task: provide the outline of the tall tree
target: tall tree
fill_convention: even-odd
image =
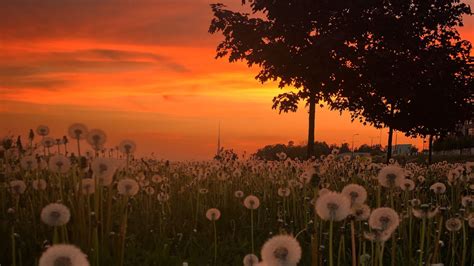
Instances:
[[[252,0],[247,3],[252,11],[252,15],[228,10],[223,4],[215,4],[211,5],[214,15],[209,31],[213,33],[221,32],[224,36],[224,40],[217,46],[217,58],[228,56],[230,62],[242,60],[246,61],[249,67],[255,65],[259,66],[260,70],[256,78],[263,83],[269,81],[278,81],[279,88],[292,87],[297,89],[279,95],[273,99],[273,107],[281,112],[297,111],[299,101],[306,101],[309,109],[308,132],[308,157],[314,154],[314,134],[316,105],[321,101],[328,101],[337,96],[340,89],[344,84],[342,79],[337,79],[338,71],[345,69],[338,57],[339,52],[350,49],[346,44],[348,37],[347,32],[357,32],[358,26],[353,24],[353,20],[367,3],[363,1],[348,1],[342,0],[328,1],[290,0],[282,1]]]
[[[354,23],[363,24],[367,32],[363,35],[352,35],[356,38],[347,43],[352,49],[345,55],[346,65],[354,71],[345,76],[346,82],[352,84],[353,89],[343,90],[331,107],[337,109],[350,109],[353,119],[379,127],[389,127],[387,162],[390,158],[393,129],[405,132],[409,136],[438,134],[451,128],[456,122],[464,118],[466,112],[472,115],[472,105],[467,101],[472,93],[472,83],[466,67],[470,48],[469,42],[460,39],[456,27],[462,25],[462,14],[471,14],[468,6],[456,0],[441,1],[433,0],[389,0],[385,1],[373,1],[373,7]]]

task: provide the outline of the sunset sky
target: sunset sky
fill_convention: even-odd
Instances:
[[[29,129],[44,124],[49,126],[53,137],[64,136],[70,123],[81,122],[92,128],[101,128],[109,134],[106,146],[114,146],[124,138],[136,140],[138,154],[148,155],[153,151],[158,157],[175,160],[211,158],[216,150],[217,128],[220,120],[223,147],[250,152],[267,144],[286,143],[290,140],[300,143],[305,141],[307,133],[307,113],[303,104],[297,113],[279,115],[277,111],[271,109],[273,96],[281,92],[275,84],[260,84],[254,78],[259,69],[248,69],[244,63],[231,64],[225,59],[215,60],[215,48],[222,36],[207,33],[212,15],[209,5],[213,0],[103,0],[99,1],[85,0],[4,0],[0,4],[0,135],[27,135]],[[365,143],[379,143],[380,130],[350,122],[350,116],[318,107],[316,122],[316,140],[331,143],[351,142],[352,134],[360,134],[354,138],[356,146]],[[459,30],[464,38],[474,42],[474,17],[465,18],[465,27]],[[421,148],[422,140],[408,139],[399,133],[397,143],[412,143]],[[221,0],[228,6],[239,7],[242,0]],[[387,135],[384,129],[381,142],[385,145]]]

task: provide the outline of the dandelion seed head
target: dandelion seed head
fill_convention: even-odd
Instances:
[[[87,257],[80,249],[72,245],[64,244],[58,244],[50,247],[42,254],[39,260],[39,266],[89,266],[89,261],[88,263]]]
[[[108,158],[104,158],[100,157],[94,159],[91,164],[91,168],[94,175],[98,180],[99,185],[107,186],[111,184],[113,181],[113,177],[118,167],[118,162],[115,160]]]
[[[132,196],[136,195],[139,191],[139,186],[137,181],[133,179],[129,178],[124,178],[126,179],[122,179],[118,182],[117,187],[118,193],[125,196]]]
[[[300,260],[302,251],[299,243],[294,237],[287,235],[276,235],[266,241],[262,248],[261,253],[262,257],[262,261],[268,265],[275,266],[296,266]]]
[[[13,180],[9,182],[10,190],[12,194],[19,195],[24,193],[26,189],[26,185],[24,181],[20,180]]]
[[[391,208],[385,207],[381,207],[372,211],[368,221],[371,228],[374,229],[381,231],[393,232],[398,226],[400,222],[400,220],[399,216],[397,212]]]
[[[403,169],[397,165],[388,165],[381,169],[377,177],[378,181],[381,186],[390,188],[399,187],[402,181],[404,180],[405,176]]]
[[[353,205],[351,209],[352,210],[352,214],[354,217],[356,221],[363,221],[368,219],[370,215],[371,210],[369,206],[365,204],[357,204],[357,203]]]
[[[101,149],[105,143],[107,139],[105,132],[99,129],[91,129],[87,134],[86,139],[87,141],[96,151]]]
[[[461,202],[463,207],[464,206],[466,208],[474,208],[474,195],[470,195],[462,197]]]
[[[471,216],[468,220],[468,223],[469,227],[474,228],[474,215],[472,218]]]
[[[68,223],[70,218],[70,213],[69,208],[64,205],[60,203],[50,203],[42,209],[41,214],[41,220],[46,224],[50,226],[60,226],[64,225]]]
[[[249,209],[253,210],[258,208],[260,206],[260,202],[259,198],[253,195],[250,195],[245,198],[243,203],[246,208]]]
[[[158,193],[157,197],[158,201],[162,203],[168,201],[169,199],[169,194],[165,192],[161,192],[159,193]]]
[[[436,194],[441,194],[445,193],[446,189],[446,185],[440,182],[438,182],[430,186],[430,190],[434,192]]]
[[[362,204],[366,201],[367,197],[367,193],[366,189],[362,186],[357,184],[349,184],[344,187],[341,193],[346,196],[351,200],[351,205],[356,204],[354,203]]]
[[[37,191],[45,190],[47,187],[47,182],[43,179],[36,179],[32,181],[32,186],[34,190],[39,190]]]
[[[86,179],[82,179],[80,185],[81,183],[81,193],[84,195],[90,195],[94,193],[95,193],[95,180],[91,178],[84,178]]]
[[[415,182],[413,180],[409,179],[405,179],[401,181],[400,188],[404,191],[412,191],[415,187]]]
[[[459,231],[462,227],[462,222],[459,218],[455,218],[455,217],[447,220],[445,224],[447,230],[453,232]]]
[[[328,192],[318,198],[315,205],[316,213],[324,220],[340,221],[346,218],[351,212],[351,203],[349,198],[343,195],[336,192]]]
[[[144,190],[147,195],[153,195],[155,193],[155,189],[153,187],[149,186],[147,188],[146,186]]]
[[[234,196],[237,198],[243,198],[244,196],[244,192],[240,190],[238,190],[234,192]]]
[[[43,136],[43,137],[48,135],[50,131],[49,127],[45,125],[39,125],[36,129],[36,133],[41,136]]]
[[[66,173],[70,170],[70,166],[71,164],[69,158],[63,155],[57,154],[57,155],[50,156],[48,165],[50,170],[57,173]]]
[[[50,137],[44,137],[41,141],[41,145],[46,148],[48,148],[53,147],[56,143],[55,139]]]
[[[259,261],[258,257],[254,254],[247,254],[243,259],[243,266],[257,266],[259,262]]]
[[[32,155],[28,155],[28,156],[23,157],[20,162],[22,169],[30,171],[38,167],[38,165],[36,157]]]
[[[291,191],[290,189],[285,187],[281,187],[280,189],[279,187],[277,194],[279,195],[277,196],[284,197],[288,197],[290,195]]]
[[[134,141],[130,140],[124,140],[119,144],[119,148],[122,153],[126,154],[130,154],[134,153],[136,149],[136,145]]]
[[[219,220],[220,216],[221,216],[221,212],[216,208],[211,208],[206,211],[206,218],[211,221],[215,221]]]
[[[71,138],[76,140],[85,139],[87,135],[88,131],[87,127],[83,124],[79,123],[75,123],[71,125],[70,125],[68,129],[68,134]]]

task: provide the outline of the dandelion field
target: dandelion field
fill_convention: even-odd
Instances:
[[[123,141],[115,152],[101,152],[106,138],[102,131],[88,130],[78,124],[71,126],[69,149],[92,147],[95,152],[72,156],[70,152],[66,155],[64,143],[48,143],[48,132],[37,130],[41,142],[36,149],[19,150],[15,145],[3,145],[0,186],[0,265],[189,265],[444,265],[474,265],[474,163],[452,163],[442,162],[427,166],[410,163],[401,166],[394,160],[388,165],[372,162],[370,157],[339,156],[336,149],[330,155],[305,161],[293,160],[280,153],[278,161],[264,161],[253,158],[236,160],[224,154],[220,160],[197,162],[172,162],[134,156],[135,144],[131,141]],[[78,250],[61,244],[74,245]]]

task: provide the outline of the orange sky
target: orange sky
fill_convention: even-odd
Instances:
[[[229,64],[225,59],[215,60],[215,48],[221,37],[206,33],[212,16],[209,6],[211,0],[180,0],[179,4],[171,0],[123,0],[85,1],[63,0],[7,0],[0,3],[0,122],[0,135],[17,134],[26,135],[29,129],[41,124],[50,125],[52,137],[64,135],[69,124],[80,121],[92,128],[101,128],[109,134],[107,146],[115,146],[121,139],[128,138],[136,140],[139,154],[145,155],[155,152],[159,158],[176,159],[209,159],[216,151],[217,124],[221,121],[223,146],[253,153],[257,148],[267,144],[286,143],[290,140],[300,143],[307,138],[307,114],[303,105],[297,113],[279,115],[277,111],[271,109],[272,98],[280,92],[274,83],[262,85],[254,79],[258,69],[249,69],[243,64]],[[316,139],[332,143],[350,142],[353,134],[360,134],[354,138],[356,146],[364,143],[379,142],[380,130],[350,122],[349,115],[317,108]],[[461,31],[463,38],[474,41],[474,18],[465,18],[465,26]],[[421,147],[420,139],[408,139],[398,133],[398,143],[413,143]],[[226,5],[238,7],[241,0],[225,0]],[[386,129],[382,135],[382,143],[386,143]]]

